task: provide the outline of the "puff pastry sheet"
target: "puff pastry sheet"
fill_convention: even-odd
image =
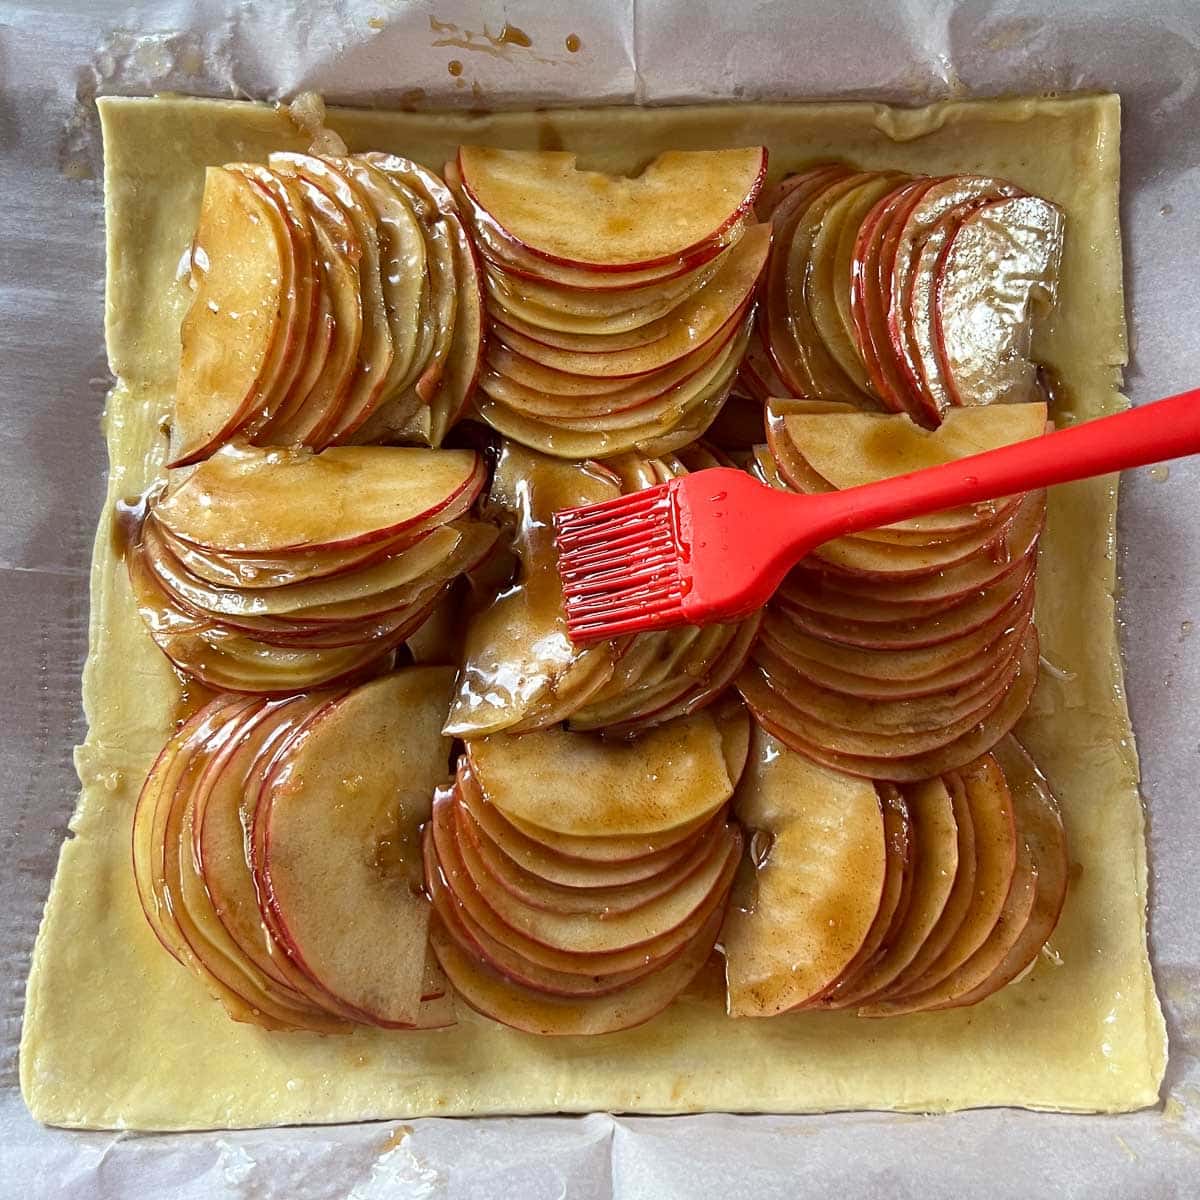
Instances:
[[[282,111],[239,102],[115,98],[100,101],[105,141],[108,258],[107,339],[114,386],[104,419],[112,472],[92,566],[90,652],[83,681],[89,732],[76,757],[83,790],[60,860],[34,954],[21,1051],[23,1094],[37,1119],[61,1126],[174,1130],[439,1115],[605,1110],[667,1113],[706,1110],[794,1112],[867,1108],[934,1111],[995,1104],[1077,1111],[1133,1109],[1155,1103],[1165,1063],[1165,1037],[1146,946],[1146,862],[1137,763],[1123,691],[1114,619],[1116,482],[1109,478],[1058,489],[1051,501],[1037,600],[1045,663],[1035,701],[1019,731],[1062,800],[1074,865],[1067,907],[1048,954],[1027,978],[975,1008],[882,1021],[822,1013],[734,1023],[722,1014],[720,975],[712,971],[667,1012],[638,1030],[594,1039],[543,1039],[510,1031],[465,1011],[454,1029],[422,1034],[360,1030],[347,1038],[271,1033],[235,1023],[157,944],[138,907],[130,871],[129,826],[140,782],[169,728],[177,698],[177,681],[141,627],[110,534],[111,501],[141,491],[161,468],[185,293],[176,276],[198,212],[204,166],[305,147],[306,140]],[[333,111],[329,121],[354,149],[390,149],[438,169],[460,141],[575,150],[592,167],[632,171],[663,149],[766,143],[774,177],[822,156],[918,172],[981,171],[1006,177],[1064,206],[1069,226],[1060,307],[1035,350],[1064,380],[1055,415],[1059,421],[1099,417],[1126,404],[1118,389],[1126,356],[1118,218],[1119,104],[1114,95],[952,103],[909,111],[868,104],[769,105],[462,115]]]

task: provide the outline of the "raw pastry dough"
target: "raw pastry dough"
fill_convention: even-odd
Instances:
[[[638,1030],[591,1040],[540,1039],[510,1031],[465,1011],[452,1030],[418,1035],[360,1029],[347,1039],[267,1032],[234,1023],[158,945],[137,906],[129,864],[129,823],[140,780],[169,728],[177,695],[176,679],[141,627],[110,541],[111,501],[140,491],[160,468],[185,295],[175,273],[195,223],[205,165],[304,148],[306,140],[283,112],[245,103],[174,99],[102,99],[108,216],[108,352],[117,381],[105,414],[112,473],[92,570],[91,647],[83,682],[90,734],[76,756],[84,791],[61,858],[34,955],[21,1051],[23,1093],[36,1118],[57,1125],[168,1130],[458,1114],[609,1110],[680,1112],[701,1110],[798,1111],[865,1108],[931,1110],[1002,1104],[1065,1110],[1127,1110],[1156,1102],[1166,1046],[1146,948],[1146,867],[1137,762],[1125,705],[1114,623],[1115,480],[1103,479],[1059,489],[1052,496],[1037,605],[1047,669],[1020,732],[1062,800],[1075,864],[1071,892],[1049,956],[1027,978],[977,1007],[879,1022],[826,1012],[736,1023],[722,1015],[720,977],[714,971],[666,1013]],[[394,150],[438,169],[460,141],[577,150],[587,166],[628,171],[666,149],[767,143],[774,177],[819,157],[842,156],[866,168],[996,173],[1064,206],[1068,230],[1060,306],[1034,349],[1065,378],[1055,415],[1090,419],[1126,405],[1118,390],[1126,354],[1117,205],[1119,105],[1115,96],[945,103],[914,111],[865,104],[602,110],[467,116],[333,111],[330,122],[355,150]]]

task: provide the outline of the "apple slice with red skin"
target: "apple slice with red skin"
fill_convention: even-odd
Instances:
[[[687,987],[707,962],[721,926],[721,914],[718,909],[672,962],[615,992],[591,997],[560,997],[523,987],[490,966],[482,957],[469,955],[446,933],[439,919],[431,926],[431,940],[438,959],[460,997],[480,1013],[512,1028],[545,1036],[580,1036],[613,1032],[641,1025],[663,1010]]]
[[[531,282],[504,275],[503,268],[490,268],[484,284],[488,307],[495,311],[500,321],[546,344],[575,349],[570,341],[560,342],[558,338],[627,338],[639,331],[653,325],[706,285],[730,252],[726,249],[710,262],[676,280],[626,293],[614,293],[616,305],[611,297],[587,297],[595,305],[597,298],[607,309],[580,315],[578,293],[569,289],[556,289],[551,285],[543,285],[542,302],[531,302],[523,292]]]
[[[569,433],[621,436],[627,430],[656,426],[668,430],[690,411],[717,391],[726,392],[736,373],[748,336],[747,324],[739,315],[719,337],[720,344],[713,356],[689,377],[660,395],[633,407],[590,416],[571,414],[554,416],[546,422]]]
[[[755,856],[754,878],[742,908],[736,901],[727,913],[721,941],[725,949],[729,1015],[736,1017],[770,1017],[822,998],[844,976],[868,936],[880,906],[886,872],[886,850],[882,809],[873,783],[824,770],[760,730],[755,731],[750,762],[735,801],[735,810],[746,829],[766,834],[770,841],[765,856]]]
[[[1037,867],[1037,891],[1028,921],[1002,961],[983,981],[939,1006],[960,1007],[977,1003],[1019,977],[1034,962],[1056,926],[1064,904],[1068,887],[1069,865],[1065,834],[1059,807],[1045,779],[1018,741],[1010,735],[998,742],[993,753],[1003,770],[1013,798],[1017,823]]]
[[[285,444],[304,444],[323,449],[352,401],[352,390],[363,345],[368,311],[363,299],[364,249],[348,210],[315,183],[308,175],[287,169],[305,198],[321,260],[323,287],[330,301],[331,337],[328,354],[307,396],[293,409],[273,421],[260,439]],[[373,329],[368,329],[368,346],[372,345]]]
[[[514,823],[580,839],[649,838],[701,822],[722,806],[732,793],[717,723],[707,712],[701,712],[653,729],[633,743],[606,742],[587,734],[573,734],[561,729],[547,729],[519,738],[490,737],[469,742],[467,751],[480,792]]]
[[[997,918],[982,944],[943,980],[920,992],[860,1006],[859,1016],[880,1017],[928,1011],[955,1006],[957,999],[987,983],[1018,942],[1030,921],[1037,890],[1037,867],[1024,840],[1018,838],[1015,869],[1008,894]]]
[[[602,957],[595,959],[599,966],[596,974],[560,970],[530,960],[492,936],[474,920],[447,885],[433,846],[432,830],[427,830],[424,837],[426,883],[436,918],[441,920],[447,932],[467,953],[484,957],[496,970],[515,982],[548,994],[573,997],[608,994],[655,971],[681,953],[687,943],[682,941],[673,949],[659,957],[652,957],[625,970],[611,971],[604,966]],[[442,802],[435,799],[435,808]]]
[[[984,204],[969,215],[955,231],[938,266],[935,300],[937,354],[953,401],[961,405],[982,405],[1025,400],[1036,394],[1035,367],[1029,358],[1031,334],[1030,305],[1034,302],[1054,303],[1062,251],[1064,216],[1061,209],[1042,198],[1026,196]]]
[[[543,365],[565,373],[606,378],[632,376],[663,368],[675,362],[723,329],[736,313],[746,311],[767,259],[771,233],[769,225],[754,225],[744,233],[707,285],[676,308],[669,320],[670,329],[654,343],[625,350],[585,353],[548,347],[503,327],[497,330],[498,337],[507,346]]]
[[[309,1027],[333,1031],[328,1020],[302,1006],[291,990],[275,988],[266,976],[255,977],[253,971],[212,940],[195,921],[186,901],[196,902],[196,887],[189,894],[182,871],[189,856],[181,853],[181,838],[185,838],[190,851],[190,820],[185,828],[183,818],[190,815],[192,792],[214,754],[236,736],[239,730],[253,715],[261,702],[249,702],[227,708],[214,724],[193,726],[193,735],[177,744],[175,756],[165,780],[168,786],[158,791],[152,822],[150,856],[152,883],[158,911],[168,915],[170,937],[174,939],[173,953],[201,979],[233,1019],[277,1031]],[[225,933],[209,910],[205,915],[218,933]]]
[[[767,646],[798,676],[809,684],[825,691],[861,700],[891,702],[928,698],[981,686],[987,676],[1001,669],[1019,654],[1032,617],[1025,623],[1003,633],[992,643],[980,649],[978,654],[926,675],[885,679],[863,675],[801,652],[795,631],[786,620],[778,627],[774,623],[778,616],[768,609],[760,635],[760,644]]]
[[[885,989],[915,957],[937,925],[951,895],[958,875],[960,852],[960,836],[951,795],[940,777],[904,787],[903,794],[912,827],[912,868],[907,877],[911,885],[910,895],[897,924],[890,930],[875,958],[839,989],[837,995],[839,1006],[849,1007],[866,1000]],[[971,888],[965,887],[960,894],[968,897]],[[968,830],[964,842],[973,837],[972,831]],[[963,849],[973,852],[973,841]],[[972,859],[970,873],[973,884],[974,864]]]
[[[410,1026],[418,1016],[424,983],[429,904],[419,889],[423,875],[417,827],[429,814],[430,798],[444,772],[450,745],[439,729],[453,681],[449,668],[410,668],[367,684],[325,707],[286,748],[264,780],[254,825],[262,824],[261,855],[253,864],[261,902],[269,908],[283,941],[297,965],[327,991],[384,1027]],[[369,758],[360,753],[364,743],[375,747]]]
[[[929,231],[948,213],[965,205],[980,205],[988,201],[1022,195],[1021,190],[1003,181],[984,176],[963,174],[941,179],[923,193],[917,203],[908,213],[898,233],[888,296],[888,331],[896,361],[907,382],[914,418],[932,426],[940,420],[941,414],[923,391],[919,362],[907,317],[906,303],[910,293],[911,277],[921,245]]]
[[[442,902],[453,899],[457,912],[470,927],[475,927],[529,962],[555,971],[585,976],[609,975],[633,970],[666,960],[693,938],[714,911],[722,907],[727,890],[714,889],[701,905],[674,929],[645,944],[601,953],[569,952],[547,945],[525,935],[503,921],[476,888],[460,854],[451,799],[439,794],[429,827],[425,831],[426,888],[433,894],[442,888]],[[732,860],[728,865],[730,881],[736,865]]]
[[[887,324],[887,303],[899,232],[912,209],[926,191],[936,183],[936,179],[920,178],[902,184],[880,199],[861,224],[852,254],[849,301],[857,343],[875,393],[883,400],[885,407],[895,412],[905,412],[909,408],[907,383],[895,360]]]
[[[935,646],[975,632],[1002,612],[1019,609],[1022,594],[1033,586],[1035,573],[1033,564],[1023,563],[1022,568],[1001,577],[995,584],[972,597],[932,614],[926,614],[914,620],[867,622],[828,617],[812,612],[785,599],[779,602],[779,606],[798,628],[810,636],[858,648],[886,650],[920,649]]]
[[[375,214],[369,197],[344,167],[345,160],[282,151],[271,155],[268,162],[273,170],[298,176],[307,181],[344,215],[352,230],[360,255],[357,263],[361,310],[361,331],[356,364],[337,418],[321,431],[321,445],[343,443],[360,427],[381,402],[395,350],[383,294],[380,241]]]
[[[990,755],[985,755],[955,773],[958,779],[949,781],[952,789],[963,786],[974,838],[975,876],[971,898],[959,923],[941,949],[917,975],[911,967],[885,991],[878,1003],[901,1002],[926,992],[948,978],[984,945],[1001,917],[1016,878],[1021,843],[1016,823],[1013,800],[998,762]],[[1032,859],[1025,864],[1027,875]]]
[[[484,480],[482,463],[474,452],[391,447],[339,447],[319,455],[304,449],[265,449],[229,444],[189,471],[172,478],[167,492],[155,507],[155,516],[176,535],[196,545],[234,554],[271,554],[294,549],[342,549],[392,537],[440,513],[463,494],[478,494]],[[294,504],[296,495],[305,496],[305,505]]]
[[[617,721],[604,721],[605,732],[612,737],[632,736],[654,727],[692,714],[707,706],[730,687],[744,666],[759,633],[762,618],[761,611],[740,623],[718,654],[697,668],[698,679],[674,699],[659,705],[642,704],[636,714]],[[577,723],[577,717],[587,710],[582,710],[571,719],[571,729],[587,727]],[[731,772],[731,780],[738,778]]]
[[[833,400],[861,406],[872,402],[842,369],[821,338],[810,307],[810,275],[814,239],[828,211],[844,197],[875,179],[874,173],[829,174],[813,188],[797,187],[772,215],[773,226],[779,213],[784,214],[776,229],[776,246],[767,275],[763,297],[764,335],[782,377],[793,386],[796,396]]]
[[[902,720],[897,728],[883,727],[865,718],[870,706],[864,705],[864,721],[840,725],[824,719],[820,711],[810,711],[791,701],[787,686],[793,681],[777,661],[759,663],[739,679],[739,685],[750,704],[780,726],[799,730],[807,743],[836,754],[879,760],[911,759],[949,745],[984,721],[1004,700],[1017,672],[1016,663],[1004,674],[985,683],[979,693],[968,697],[963,703],[963,710],[953,715],[953,720],[940,724],[928,719],[921,709],[922,702],[914,702],[915,719]],[[850,713],[858,711],[859,705],[846,705]],[[881,767],[881,776],[886,776],[886,769]]]
[[[744,680],[739,685],[758,723],[766,730],[815,762],[840,772],[898,783],[914,782],[956,769],[975,759],[1010,731],[1026,710],[1037,682],[1038,646],[1035,629],[1031,626],[1024,642],[1016,674],[999,704],[974,726],[948,744],[908,757],[874,757],[837,751],[817,744],[806,735],[803,724],[790,721],[785,725],[778,710],[764,707],[772,702],[769,692],[759,705]]]
[[[594,955],[619,953],[659,942],[697,912],[718,888],[727,887],[741,853],[741,835],[734,826],[726,825],[705,840],[704,850],[692,864],[692,869],[667,893],[630,908],[615,908],[605,912],[559,912],[525,904],[488,871],[469,838],[456,838],[459,857],[480,897],[506,926],[533,941],[565,953]]]
[[[472,860],[482,864],[489,876],[516,900],[528,907],[562,915],[588,914],[595,916],[628,911],[663,897],[700,867],[710,851],[711,822],[703,837],[689,839],[687,853],[666,869],[638,883],[621,883],[598,887],[580,888],[553,883],[525,870],[506,855],[490,840],[460,801],[455,806],[456,834],[460,847],[467,846]]]
[[[738,237],[753,214],[749,209],[722,234],[693,250],[656,265],[637,267],[628,266],[618,271],[598,270],[593,267],[558,263],[531,251],[499,226],[464,186],[457,160],[451,160],[444,165],[442,174],[471,229],[472,238],[488,266],[499,266],[509,274],[538,283],[614,296],[682,277],[710,262]]]
[[[938,353],[937,310],[937,284],[947,248],[956,231],[972,210],[973,204],[969,203],[950,210],[925,234],[916,247],[904,302],[908,326],[908,333],[927,407],[933,407],[945,417],[955,402],[949,389]]]
[[[459,802],[466,808],[474,823],[496,848],[525,872],[561,886],[585,888],[632,885],[643,881],[673,867],[694,848],[695,843],[709,832],[713,824],[724,819],[719,813],[689,837],[653,854],[615,861],[598,861],[568,857],[551,850],[516,829],[480,794],[464,757],[459,763],[458,780]]]
[[[468,523],[443,525],[431,530],[415,543],[376,563],[329,578],[299,582],[270,589],[246,589],[214,585],[192,574],[169,549],[158,532],[159,522],[146,522],[140,543],[149,565],[168,594],[212,618],[239,617],[304,619],[306,612],[352,601],[366,601],[407,586],[410,590],[445,561],[461,546]]]
[[[720,413],[736,376],[736,366],[748,335],[748,324],[743,324],[723,371],[698,395],[672,404],[656,419],[618,429],[592,430],[565,427],[561,422],[535,420],[489,398],[477,400],[477,415],[505,437],[552,456],[574,460],[606,458],[632,450],[653,456],[675,452],[705,435]]]
[[[177,923],[192,952],[208,970],[248,1004],[257,1019],[260,1015],[288,1027],[326,1033],[349,1031],[345,1023],[308,1004],[302,995],[289,986],[279,984],[243,955],[217,917],[195,863],[193,848],[194,800],[196,792],[206,787],[205,779],[243,729],[252,712],[225,729],[192,757],[169,808],[164,832],[163,859],[165,896]]]
[[[960,563],[929,576],[888,580],[885,594],[876,579],[839,574],[836,578],[809,564],[801,563],[792,574],[811,581],[820,570],[824,586],[850,598],[878,599],[884,594],[898,603],[940,602],[949,599],[960,599],[991,584],[1017,562],[1033,555],[1045,522],[1045,493],[1028,493],[1018,506],[1000,538]]]
[[[424,231],[416,210],[418,204],[407,190],[400,188],[365,156],[350,156],[327,160],[352,180],[369,205],[379,245],[381,290],[393,345],[393,355],[380,390],[383,404],[409,388],[423,369],[433,334],[426,319],[430,301],[428,256]]]
[[[241,953],[265,974],[331,1012],[358,1020],[358,1014],[315,985],[305,974],[297,969],[264,923],[259,907],[246,842],[246,831],[251,828],[261,780],[274,757],[337,692],[287,698],[264,705],[239,740],[216,768],[204,791],[197,796],[193,827],[193,852],[216,915]]]
[[[260,163],[229,164],[228,169],[239,171],[270,197],[284,225],[291,253],[286,257],[283,284],[283,319],[286,335],[275,338],[251,414],[241,428],[249,438],[272,418],[286,400],[304,361],[304,353],[308,346],[312,323],[316,316],[320,274],[311,228],[297,187]]]
[[[879,907],[868,934],[838,983],[811,1006],[821,1008],[837,1008],[846,1006],[845,997],[861,978],[864,969],[888,941],[891,934],[903,916],[911,888],[913,847],[911,823],[905,802],[898,789],[886,784],[877,786],[883,813],[886,865]]]
[[[896,172],[878,172],[845,193],[827,209],[813,237],[804,287],[812,322],[826,349],[846,377],[865,395],[874,397],[873,386],[854,335],[854,329],[849,310],[852,254],[858,231],[863,221],[879,199],[894,192],[907,178]]]
[[[776,606],[794,617],[798,614],[817,619],[822,626],[832,623],[860,631],[865,638],[870,636],[872,626],[892,627],[900,623],[913,623],[938,618],[972,602],[975,597],[1016,578],[1024,578],[1036,565],[1035,555],[1031,552],[1007,565],[999,575],[979,588],[959,596],[952,595],[942,599],[910,601],[892,601],[885,588],[877,599],[863,594],[851,595],[824,576],[811,572],[793,572],[776,594]]]
[[[156,887],[156,857],[161,864],[162,833],[166,810],[184,767],[195,746],[202,744],[227,722],[250,709],[256,702],[246,697],[220,694],[193,714],[167,741],[153,763],[140,790],[132,821],[132,864],[135,887],[147,922],[162,946],[180,963],[187,965],[186,945]]]
[[[753,660],[760,676],[774,694],[769,705],[765,695],[760,702],[764,711],[776,714],[776,719],[785,724],[805,721],[809,737],[832,749],[842,748],[839,735],[878,737],[883,745],[892,745],[892,739],[936,739],[967,723],[989,705],[995,703],[1010,684],[1018,661],[1015,656],[961,689],[922,698],[893,701],[864,700],[813,686],[767,645],[758,646]]]
[[[991,620],[956,639],[931,646],[893,649],[866,649],[832,642],[806,634],[797,628],[786,613],[769,611],[764,623],[764,632],[778,651],[791,662],[797,657],[815,660],[842,672],[888,681],[915,680],[945,672],[948,668],[974,658],[1009,630],[1022,624],[1032,610],[1033,590],[1029,589],[1019,595],[1018,601],[995,615]]]
[[[128,572],[139,612],[153,640],[172,663],[187,675],[219,690],[272,694],[293,692],[349,679],[390,653],[412,630],[405,624],[388,637],[363,645],[340,648],[309,649],[274,646],[227,629],[219,629],[176,606],[156,582],[137,550],[127,557]],[[412,615],[413,628],[429,614],[419,607]]]
[[[727,345],[718,335],[666,367],[639,376],[606,380],[570,375],[545,367],[498,344],[489,347],[488,366],[480,381],[481,389],[490,396],[535,418],[554,419],[573,412],[583,417],[630,410],[655,399],[690,379]],[[731,338],[737,326],[731,326],[728,332]]]
[[[852,175],[850,169],[839,164],[822,164],[794,177],[769,210],[774,250],[766,269],[757,319],[761,340],[779,377],[787,386],[784,394],[816,398],[813,383],[804,358],[806,348],[789,328],[789,302],[787,292],[787,259],[797,226],[812,202],[836,184]]]
[[[680,275],[635,287],[619,289],[583,290],[553,282],[534,279],[511,272],[505,267],[489,260],[486,267],[488,293],[506,306],[514,303],[517,312],[536,313],[544,322],[555,321],[564,329],[571,328],[578,332],[601,332],[603,323],[622,320],[654,311],[660,306],[677,304],[705,284],[728,248],[721,250],[710,260]]]
[[[669,151],[661,154],[635,178],[620,178],[578,169],[575,155],[564,152],[501,150],[478,146],[460,146],[456,160],[464,190],[504,233],[535,255],[566,266],[618,272],[666,264],[710,246],[752,209],[765,179],[767,155],[764,147],[708,151]]]
[[[289,336],[280,316],[285,311],[284,288],[294,254],[284,221],[273,199],[239,172],[213,167],[206,172],[204,193],[192,251],[193,275],[196,287],[181,328],[181,354],[172,426],[170,464],[176,466],[201,459],[228,437],[252,414],[277,338]]]
[[[974,901],[978,863],[975,829],[965,787],[957,773],[951,772],[920,782],[919,787],[929,786],[935,779],[940,779],[950,800],[956,833],[957,867],[939,914],[906,964],[884,985],[880,985],[869,999],[874,1001],[904,990],[915,980],[920,979],[946,948],[966,917]]]

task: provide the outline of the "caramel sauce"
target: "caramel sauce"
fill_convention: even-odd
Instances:
[[[508,45],[515,45],[525,48],[532,46],[532,40],[523,30],[506,22],[497,37],[493,40],[485,33],[496,46]]]
[[[573,54],[578,52],[582,48],[582,44],[581,40],[577,34],[571,33],[565,38],[565,47],[568,52]]]
[[[172,714],[172,725],[177,730],[201,709],[218,695],[218,691],[174,669],[179,685],[179,691]]]
[[[114,505],[110,533],[111,544],[115,554],[122,562],[126,559],[129,551],[140,539],[141,531],[150,507],[160,488],[160,484],[155,484],[139,495],[119,498]]]

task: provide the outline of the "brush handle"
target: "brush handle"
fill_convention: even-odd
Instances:
[[[1193,454],[1200,453],[1200,389],[1194,389],[1171,397],[959,460],[834,493],[823,494],[830,538],[864,531],[909,518]]]

